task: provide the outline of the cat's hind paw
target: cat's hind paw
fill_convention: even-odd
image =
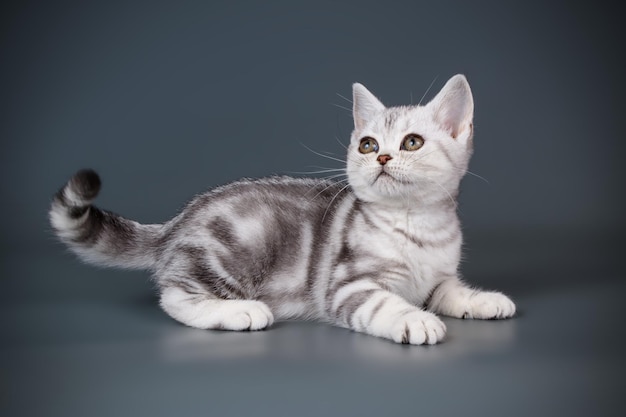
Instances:
[[[253,300],[225,300],[209,298],[202,294],[191,294],[178,287],[173,286],[164,289],[161,295],[161,306],[173,318],[189,326],[202,329],[216,329],[237,331],[250,330],[261,330],[271,325],[274,320],[273,314],[268,306],[264,302]]]
[[[496,292],[479,292],[470,297],[467,310],[463,313],[462,319],[503,319],[512,317],[516,311],[516,307],[512,300],[503,294]]]

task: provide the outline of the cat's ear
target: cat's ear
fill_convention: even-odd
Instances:
[[[363,128],[365,124],[379,113],[385,109],[385,107],[374,95],[361,84],[357,83],[353,83],[353,114],[355,129],[359,130]]]
[[[471,130],[474,108],[473,99],[470,87],[464,75],[458,74],[448,80],[448,81],[437,95],[428,105],[433,108],[435,121],[455,139],[461,134]]]

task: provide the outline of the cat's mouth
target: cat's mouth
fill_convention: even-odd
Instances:
[[[385,182],[390,181],[399,183],[404,184],[411,184],[411,182],[403,179],[398,178],[388,172],[383,168],[377,175],[373,182],[374,183],[381,181]]]
[[[383,170],[381,170],[379,174],[377,176],[375,180],[375,182],[381,180],[395,180],[395,177],[394,177],[390,174],[387,172]]]

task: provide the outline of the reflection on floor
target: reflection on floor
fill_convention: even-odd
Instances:
[[[623,349],[626,283],[614,254],[622,249],[618,244],[610,250],[583,242],[558,245],[543,238],[543,244],[516,242],[514,251],[495,243],[491,247],[475,239],[468,263],[462,267],[469,282],[510,293],[518,304],[519,317],[506,321],[469,321],[445,319],[449,333],[445,343],[430,347],[409,347],[317,323],[279,323],[264,332],[240,333],[195,330],[179,325],[159,310],[148,276],[144,273],[94,269],[80,264],[56,247],[34,254],[6,250],[2,260],[2,334],[1,357],[3,387],[0,416],[94,416],[249,415],[262,416],[379,415],[555,415],[584,416],[619,415],[626,359]]]

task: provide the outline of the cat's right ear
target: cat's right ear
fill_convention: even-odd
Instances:
[[[462,133],[467,132],[471,136],[473,115],[474,107],[472,93],[469,85],[465,76],[461,74],[458,74],[449,79],[442,89],[432,101],[427,106],[434,108],[434,120],[455,139]]]
[[[353,114],[355,130],[361,130],[367,123],[370,120],[385,109],[385,107],[369,90],[359,83],[353,83]]]

